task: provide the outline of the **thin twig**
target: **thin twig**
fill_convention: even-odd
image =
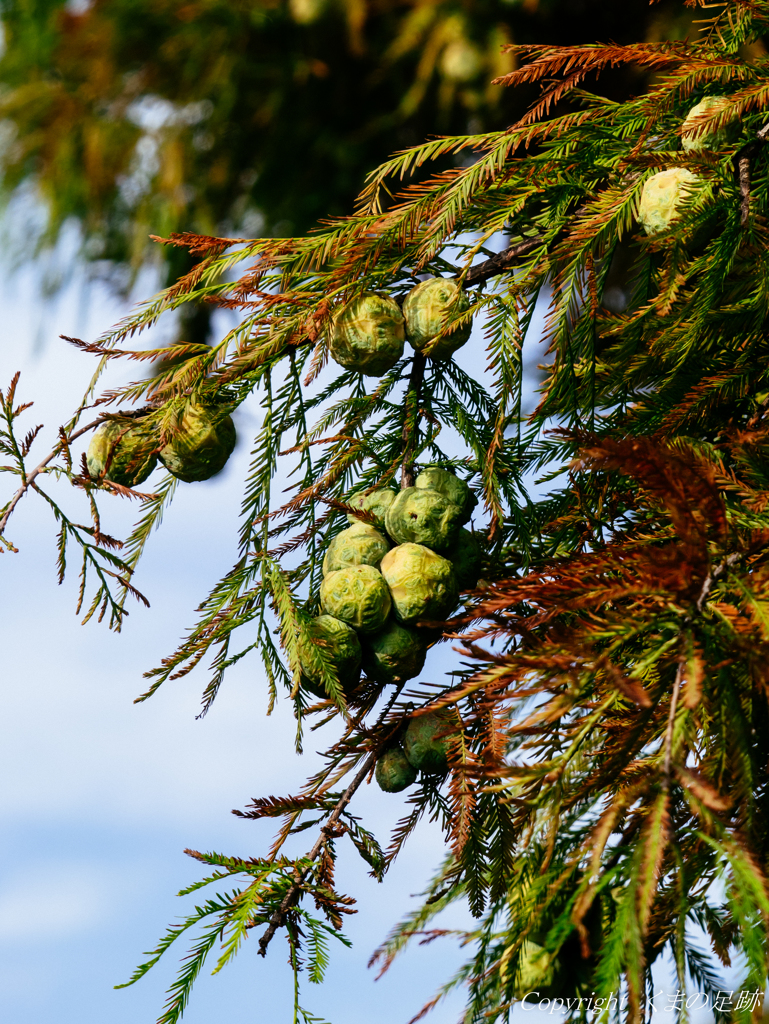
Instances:
[[[738,161],[739,185],[741,197],[741,226],[745,226],[749,221],[750,207],[751,181],[750,176],[750,162],[748,156],[741,156]]]
[[[15,507],[36,479],[56,456],[61,453],[65,445],[64,440],[60,440],[58,444],[48,455],[26,478],[22,485],[11,500],[0,522],[0,537],[2,535]],[[70,435],[66,440],[67,445],[85,433],[101,423],[105,417],[101,417]]]
[[[426,357],[420,352],[415,352],[412,365],[405,401],[406,405],[402,437],[401,489],[412,487],[415,479],[413,463],[413,455],[417,444],[419,433],[419,405],[426,364]]]
[[[750,159],[757,154],[763,144],[769,141],[769,122],[757,132],[755,139],[742,148],[737,154],[738,179],[741,198],[741,226],[746,226],[748,222],[750,213],[751,185],[751,174]]]
[[[487,260],[473,266],[467,271],[461,283],[465,288],[480,284],[501,273],[511,268],[515,262],[544,244],[545,240],[545,234],[539,234],[510,246]],[[587,205],[581,205],[569,216],[569,220],[552,240],[553,243],[558,242],[567,233],[575,219],[585,212]],[[460,278],[461,274],[456,275]]]
[[[313,847],[306,857],[313,862],[320,853],[327,841],[328,835],[357,790],[374,766],[379,755],[379,745],[370,754],[334,808]],[[301,888],[310,870],[309,866],[302,871],[297,872],[296,880],[288,890],[279,907],[271,916],[268,927],[259,940],[259,955],[265,956],[269,944],[276,932],[283,924],[288,912],[297,901],[301,893]]]
[[[470,268],[464,278],[463,283],[465,287],[470,287],[484,282],[510,268],[515,261],[526,255],[543,244],[544,236],[540,235],[511,246],[485,261],[475,265]]]
[[[743,556],[743,552],[733,552],[725,558],[723,562],[711,569],[704,581],[696,605],[697,611],[701,612],[715,582],[722,574],[725,570],[738,562]]]

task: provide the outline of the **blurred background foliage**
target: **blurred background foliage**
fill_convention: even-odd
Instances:
[[[13,229],[4,249],[17,261],[29,260],[55,245],[66,225],[77,225],[80,253],[94,272],[125,292],[141,268],[154,261],[166,283],[190,269],[186,252],[153,244],[148,236],[180,231],[243,236],[300,234],[324,217],[348,213],[367,173],[391,153],[436,134],[457,134],[501,128],[524,112],[533,95],[492,85],[492,79],[511,70],[513,58],[501,48],[507,43],[661,40],[685,37],[697,13],[674,0],[649,5],[648,0],[349,0],[67,0],[0,0],[5,40],[0,66],[0,189],[6,207],[33,202],[35,218],[5,217]],[[600,91],[620,99],[644,85],[632,70],[601,76]],[[180,330],[185,341],[204,342],[209,329],[209,310],[192,310]]]

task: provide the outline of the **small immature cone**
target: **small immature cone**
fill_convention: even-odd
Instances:
[[[101,477],[106,468],[104,479],[132,489],[142,483],[151,473],[157,465],[157,435],[140,420],[127,420],[114,419],[103,422],[95,432],[89,445],[86,458],[89,474],[95,478]]]
[[[397,747],[384,752],[377,762],[375,772],[375,777],[378,784],[383,791],[391,793],[400,792],[413,784],[417,776],[417,770],[410,764],[401,748]]]
[[[687,153],[719,150],[730,141],[730,136],[734,134],[733,125],[728,125],[705,132],[700,131],[696,136],[693,131],[696,121],[704,115],[714,114],[730,106],[729,98],[722,96],[711,96],[705,98],[691,109],[683,123],[681,136],[683,148]]]
[[[466,311],[469,307],[469,300],[454,279],[438,277],[423,281],[410,291],[404,300],[403,311],[406,323],[406,335],[413,348],[418,351],[428,349],[428,358],[435,360],[446,360],[469,340],[473,324],[469,322],[457,326],[433,345],[430,344],[437,338],[449,318]]]
[[[425,546],[407,542],[392,549],[382,559],[381,571],[391,594],[394,614],[397,620],[404,625],[414,624],[421,620],[432,621],[444,619],[452,612],[457,603],[458,593],[453,567],[449,561]]]
[[[363,656],[363,665],[367,676],[378,682],[386,684],[413,678],[421,672],[425,662],[427,646],[425,640],[415,631],[390,620],[383,630],[366,638]]]
[[[304,687],[323,699],[328,696],[322,683],[322,672],[319,665],[318,647],[322,647],[323,655],[345,691],[351,691],[359,681],[362,652],[359,638],[354,629],[346,623],[328,614],[321,614],[311,621],[308,631],[309,638],[300,640],[298,646],[299,659]]]
[[[220,408],[193,401],[184,411],[179,430],[159,454],[159,458],[172,475],[185,482],[197,482],[209,479],[222,470],[233,451],[236,443],[236,433],[232,418]]]
[[[324,612],[341,620],[362,633],[375,633],[384,626],[391,608],[391,597],[385,580],[377,569],[368,565],[357,565],[329,573],[322,582],[320,593],[321,605]]]
[[[375,528],[366,523],[359,522],[336,535],[329,544],[323,562],[323,572],[324,576],[330,572],[356,565],[370,565],[378,567],[384,554],[390,549],[390,544],[386,537]]]
[[[437,491],[414,486],[402,489],[388,510],[386,517],[387,532],[398,544],[413,543],[423,545],[437,551],[445,551],[453,545],[464,517],[462,508]]]
[[[447,770],[448,764],[449,734],[452,730],[452,718],[448,712],[434,712],[411,719],[409,723],[403,742],[406,758],[413,767],[427,773],[441,773]]]
[[[334,360],[346,369],[356,371],[368,376],[381,376],[394,366],[403,355],[405,335],[403,314],[395,301],[388,296],[371,293],[365,293],[345,306],[335,317],[330,342],[330,351]]]
[[[390,488],[379,488],[367,493],[363,491],[354,493],[347,501],[349,506],[370,512],[375,517],[377,527],[381,530],[385,530],[385,520],[386,512],[396,497],[397,491]],[[353,525],[362,522],[352,514],[348,514],[347,519]]]
[[[415,488],[436,491],[455,504],[462,510],[462,523],[469,521],[473,511],[479,501],[467,483],[450,471],[436,466],[428,466],[420,472],[415,481]]]
[[[639,219],[647,234],[654,235],[668,230],[673,222],[680,217],[679,209],[683,201],[701,185],[702,178],[685,168],[674,168],[658,173],[648,178],[643,187],[639,210]]]

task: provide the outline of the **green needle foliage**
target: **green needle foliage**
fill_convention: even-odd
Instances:
[[[262,955],[278,931],[287,937],[292,967],[318,982],[352,902],[335,881],[336,846],[349,838],[380,881],[424,815],[443,823],[448,851],[422,906],[394,931],[376,956],[384,969],[418,935],[452,902],[466,900],[478,926],[461,937],[472,950],[467,964],[435,997],[461,984],[467,992],[466,1024],[503,1020],[528,992],[561,1001],[570,1019],[645,1019],[652,965],[665,953],[675,965],[680,989],[709,993],[719,1017],[747,1021],[767,976],[769,695],[769,230],[769,62],[758,43],[769,28],[769,1],[736,0],[704,11],[689,42],[519,47],[505,85],[540,90],[529,112],[505,131],[433,139],[393,157],[370,175],[355,212],[303,237],[249,241],[185,234],[166,240],[199,260],[194,269],[95,344],[76,342],[101,360],[154,360],[158,350],[130,348],[128,339],[185,303],[205,302],[240,312],[239,324],[208,349],[184,349],[184,363],[97,397],[97,381],[45,465],[86,492],[96,525],[65,530],[91,564],[106,566],[115,557],[96,545],[97,501],[133,493],[75,471],[67,453],[87,404],[136,406],[166,444],[192,401],[260,407],[261,419],[244,488],[238,559],[200,604],[197,624],[160,666],[149,671],[146,696],[205,662],[211,667],[202,707],[207,711],[235,660],[261,657],[270,703],[293,700],[300,744],[305,724],[335,728],[322,768],[294,796],[257,798],[241,815],[281,820],[273,848],[253,860],[191,852],[215,871],[199,885],[229,884],[166,934],[135,981],[186,931],[200,924],[161,1021],[178,1021],[208,954],[219,944],[219,970],[255,928]],[[417,465],[454,466],[481,499],[474,526],[484,549],[483,581],[463,598],[443,634],[460,654],[446,678],[387,688],[371,680],[343,693],[320,646],[316,651],[328,699],[307,698],[297,652],[318,605],[323,554],[361,488],[411,483]],[[379,379],[338,371],[327,359],[332,315],[367,290],[402,298],[426,274],[458,277],[471,306],[448,321],[446,331],[474,316],[474,373],[411,351]],[[348,809],[357,789],[412,719],[442,709],[447,718],[448,771],[419,776],[388,845],[381,844]],[[678,166],[699,176],[667,230],[648,237],[637,222],[641,193],[650,175]],[[169,482],[145,497],[114,596],[103,568],[96,595],[118,628],[129,579],[174,490]],[[4,399],[3,447],[20,482],[0,521],[6,546],[8,516],[33,484],[24,463],[34,436],[18,442],[13,394]],[[522,348],[537,308],[544,309],[542,382],[537,410],[523,416]],[[631,99],[611,100],[590,89],[596,75],[621,66],[651,74],[648,88]],[[717,149],[684,152],[680,131],[691,106],[708,96],[726,96],[697,126],[704,135],[724,127]],[[738,953],[741,975],[732,1004],[718,1000],[717,961],[728,967]],[[291,837],[306,829],[316,838],[305,857],[289,855]],[[297,986],[295,1019],[314,1020],[300,1005]]]
[[[573,2],[569,0],[439,0],[379,0],[260,0],[248,3],[219,0],[100,0],[75,6],[62,0],[1,0],[5,47],[0,62],[2,144],[0,187],[5,197],[34,194],[43,216],[8,233],[19,258],[55,241],[64,225],[75,223],[81,228],[82,252],[94,271],[125,287],[139,268],[160,255],[149,236],[187,230],[210,234],[256,233],[301,234],[322,217],[347,213],[368,171],[392,152],[438,131],[452,133],[505,127],[525,110],[531,91],[500,90],[490,80],[513,69],[513,58],[501,48],[507,42],[589,42],[596,20],[603,25],[606,39],[684,38],[692,16],[670,0],[650,8],[645,0]],[[206,340],[208,325],[204,307],[190,307],[181,336],[190,343]],[[191,267],[187,250],[165,250],[168,284]],[[609,96],[637,89],[637,76],[625,74],[607,81]]]

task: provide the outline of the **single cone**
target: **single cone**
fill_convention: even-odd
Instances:
[[[654,235],[668,230],[673,223],[679,219],[679,210],[681,203],[702,184],[702,178],[685,168],[673,168],[657,173],[646,180],[642,190],[639,211],[639,219],[647,235]]]
[[[372,376],[380,376],[392,368],[403,355],[405,335],[403,314],[392,298],[375,293],[366,293],[347,304],[334,318],[330,343],[330,351],[334,360],[346,369]]]
[[[322,568],[324,576],[330,572],[356,565],[371,565],[378,568],[382,558],[391,546],[387,538],[374,527],[362,522],[358,522],[334,537],[331,541],[324,557]]]
[[[432,621],[445,619],[455,607],[458,594],[453,568],[449,561],[428,548],[418,544],[406,543],[391,549],[384,557],[381,564],[381,572],[388,587],[392,600],[394,615],[401,624],[410,625],[422,620]]]
[[[403,313],[406,324],[406,335],[414,350],[421,351],[430,346],[427,355],[434,360],[446,360],[469,340],[472,329],[472,322],[461,323],[431,346],[449,319],[468,310],[470,305],[466,295],[454,279],[437,277],[421,282],[408,293],[403,305]]]
[[[386,513],[386,531],[398,544],[416,543],[441,552],[453,546],[464,517],[462,508],[437,491],[414,487],[410,487],[401,490]]]
[[[384,624],[391,609],[391,597],[385,580],[377,569],[368,565],[359,565],[331,572],[324,578],[320,591],[321,606],[324,612],[337,618],[363,633],[376,633]]]
[[[415,488],[437,491],[462,510],[462,524],[466,523],[470,518],[478,502],[477,498],[467,483],[448,470],[435,466],[428,466],[420,472],[415,481]]]
[[[184,409],[179,429],[159,454],[159,458],[172,475],[185,482],[197,482],[209,479],[222,470],[235,447],[236,435],[233,420],[221,408],[193,401]]]
[[[403,741],[405,755],[410,764],[417,770],[432,774],[446,772],[448,765],[447,755],[449,747],[450,733],[455,730],[455,723],[447,712],[432,712],[410,720]]]
[[[132,489],[142,483],[151,473],[157,465],[157,437],[155,432],[147,427],[145,422],[131,418],[107,420],[100,425],[91,438],[86,457],[89,474],[96,479],[106,472],[103,479]]]
[[[358,685],[362,655],[360,641],[354,629],[346,623],[328,614],[321,614],[312,620],[308,628],[307,637],[300,638],[298,645],[299,660],[302,673],[302,684],[309,691],[323,699],[329,697],[323,682],[323,669],[318,652],[320,647],[330,668],[346,695]]]
[[[730,106],[730,100],[724,96],[711,96],[703,99],[691,109],[683,123],[681,136],[683,148],[687,153],[719,150],[728,144],[736,126],[734,122],[703,133],[693,134],[693,128],[698,118],[703,115],[714,114]]]
[[[413,784],[417,776],[417,771],[408,761],[403,751],[399,746],[385,751],[376,763],[375,776],[377,783],[384,792],[395,793],[402,791]]]
[[[398,492],[390,488],[380,488],[369,492],[362,491],[354,493],[347,501],[349,506],[370,512],[375,517],[377,527],[381,530],[385,529],[385,519],[387,510],[395,499]],[[347,518],[351,524],[361,523],[361,520],[348,513]]]
[[[363,654],[363,666],[367,676],[379,683],[386,684],[413,678],[421,672],[425,662],[427,646],[423,638],[414,630],[403,626],[391,620],[384,629],[366,639]]]

